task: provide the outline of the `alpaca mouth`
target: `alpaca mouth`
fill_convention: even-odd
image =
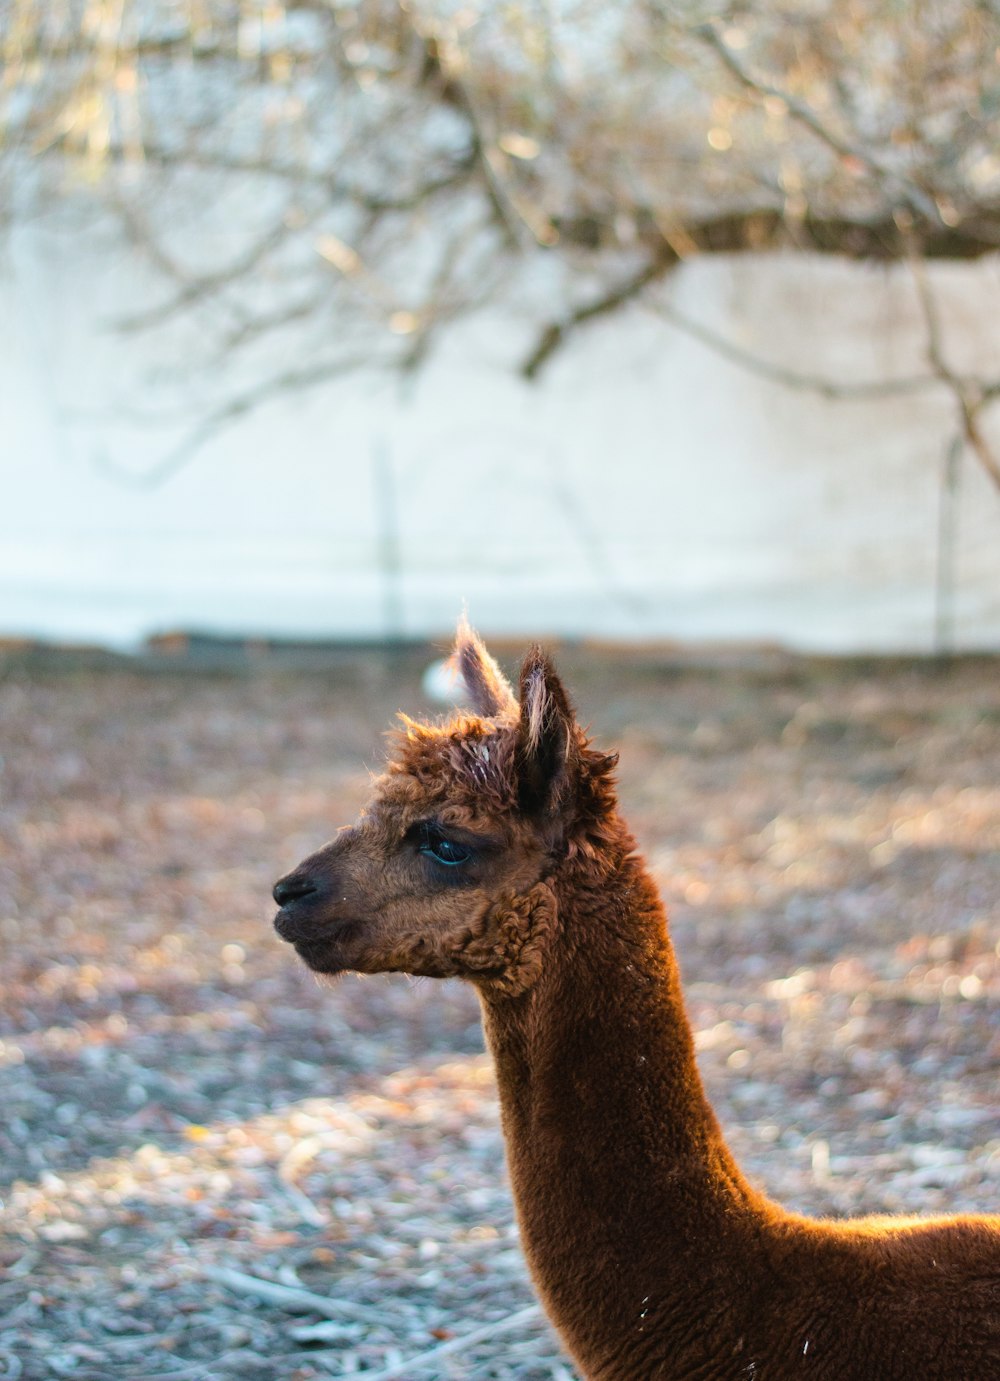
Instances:
[[[334,975],[345,971],[350,967],[341,957],[339,949],[335,943],[312,940],[300,940],[293,943],[296,952],[310,970],[316,973]]]
[[[334,938],[342,938],[345,932],[353,928],[352,922],[347,919],[325,920],[308,915],[302,907],[292,903],[279,909],[274,919],[274,928],[281,938],[295,945],[300,943],[323,944]]]
[[[306,929],[301,920],[295,920],[294,903],[280,908],[274,918],[274,927],[278,935],[284,940],[294,944],[301,940]]]
[[[340,972],[349,966],[343,958],[343,942],[357,933],[358,925],[348,920],[341,920],[328,925],[317,924],[316,920],[296,915],[297,906],[293,903],[280,908],[274,919],[274,929],[281,938],[292,945],[301,959],[314,971],[329,974]]]

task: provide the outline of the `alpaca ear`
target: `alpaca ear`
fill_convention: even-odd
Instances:
[[[512,716],[517,714],[517,704],[512,688],[480,638],[472,629],[463,614],[458,626],[455,647],[452,660],[468,691],[471,705],[480,716],[494,718],[506,714]]]
[[[535,814],[553,811],[565,797],[571,784],[572,759],[577,739],[574,713],[567,694],[547,654],[537,646],[529,651],[522,665],[520,679],[520,713],[517,754],[519,804],[526,813]]]

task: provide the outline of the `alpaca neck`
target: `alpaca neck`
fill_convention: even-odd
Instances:
[[[539,1290],[573,1352],[592,1375],[627,1375],[618,1353],[610,1371],[601,1370],[608,1346],[641,1348],[647,1323],[662,1332],[673,1316],[681,1327],[695,1295],[702,1300],[718,1278],[725,1242],[751,1242],[767,1206],[747,1184],[730,1156],[702,1088],[661,902],[650,879],[634,858],[627,858],[612,879],[593,889],[556,879],[561,919],[537,983],[518,999],[483,994],[485,1032],[495,1057],[510,1170],[524,1246]]]

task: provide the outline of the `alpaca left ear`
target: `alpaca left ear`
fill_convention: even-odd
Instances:
[[[520,716],[518,732],[517,761],[519,802],[521,809],[530,814],[553,812],[569,792],[572,780],[573,757],[576,746],[575,716],[567,694],[547,654],[536,645],[527,655],[521,668],[520,685]]]
[[[478,714],[488,719],[517,714],[517,705],[512,688],[481,640],[463,616],[458,625],[453,660],[469,693],[471,704]]]

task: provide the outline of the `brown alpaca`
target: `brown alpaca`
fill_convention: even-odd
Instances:
[[[612,772],[616,760],[589,745],[548,658],[536,648],[523,662],[519,703],[480,641],[463,628],[455,653],[478,713],[437,726],[405,720],[392,759],[362,819],[276,884],[277,930],[321,973],[392,971],[467,978],[476,985],[498,1078],[504,1131],[523,1244],[540,1297],[584,1376],[605,1381],[810,1381],[996,1381],[1000,1376],[1000,1216],[814,1221],[785,1211],[748,1184],[727,1148],[700,1081],[663,907],[617,809]]]

